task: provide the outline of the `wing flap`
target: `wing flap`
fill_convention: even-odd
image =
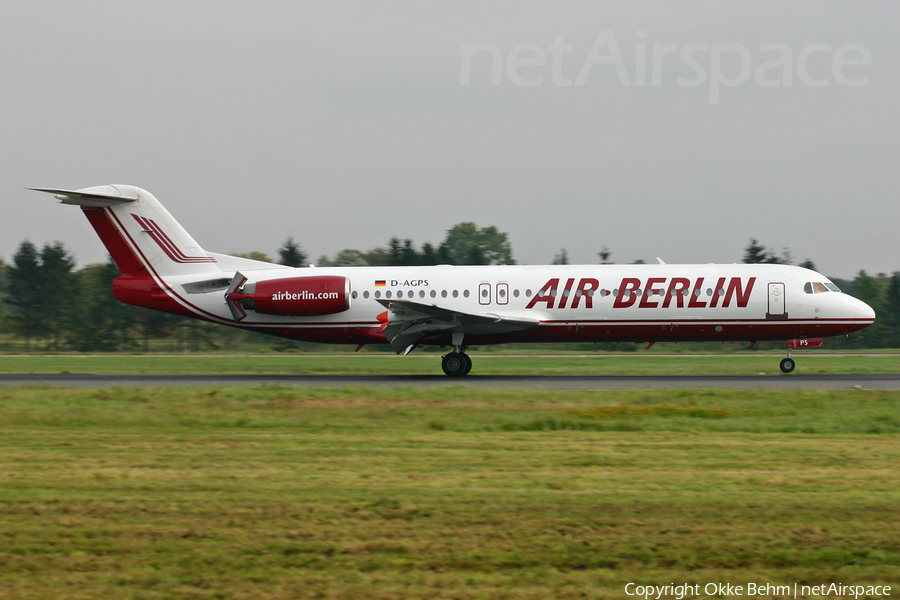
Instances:
[[[438,333],[448,332],[477,335],[505,333],[530,329],[539,325],[539,319],[492,313],[473,313],[455,310],[435,305],[403,300],[381,300],[379,302],[389,310],[390,319],[383,331],[393,348],[399,355],[424,337]]]

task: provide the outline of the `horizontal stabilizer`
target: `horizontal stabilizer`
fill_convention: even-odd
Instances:
[[[61,201],[66,204],[94,207],[105,207],[125,203],[130,203],[139,200],[139,198],[120,194],[116,188],[112,186],[104,186],[82,190],[69,190],[50,188],[26,188],[33,191],[37,191],[52,194]]]

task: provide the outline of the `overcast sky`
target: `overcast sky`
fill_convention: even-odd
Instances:
[[[348,247],[368,251],[394,236],[437,244],[458,221],[494,225],[509,234],[518,263],[548,263],[564,247],[571,262],[596,263],[602,246],[610,248],[613,261],[738,262],[751,237],[774,249],[790,248],[796,260],[812,259],[822,273],[839,277],[900,270],[900,117],[900,2],[760,1],[745,3],[679,1],[444,2],[142,1],[5,0],[0,6],[0,120],[0,180],[5,208],[0,227],[0,256],[8,261],[22,240],[64,242],[83,264],[105,260],[107,254],[80,211],[23,187],[77,188],[110,183],[128,183],[151,191],[206,250],[229,253],[256,250],[273,255],[287,236],[294,236],[313,259]]]

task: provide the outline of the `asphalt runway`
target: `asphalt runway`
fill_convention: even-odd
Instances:
[[[513,375],[472,375],[462,378],[452,378],[441,375],[237,375],[99,374],[0,374],[0,386],[11,387],[28,385],[90,388],[120,386],[126,387],[149,386],[245,386],[276,385],[310,387],[315,386],[342,386],[351,385],[381,387],[409,386],[435,388],[444,388],[458,385],[491,388],[567,389],[571,390],[592,389],[714,388],[729,389],[847,389],[900,390],[900,374],[872,374],[850,375],[841,374],[803,375],[798,374],[734,375]]]

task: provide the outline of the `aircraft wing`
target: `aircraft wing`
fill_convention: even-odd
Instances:
[[[408,353],[420,339],[429,335],[445,332],[476,335],[483,334],[505,333],[530,329],[539,326],[539,319],[493,313],[472,313],[444,308],[436,305],[404,300],[389,300],[381,299],[377,301],[388,309],[388,320],[384,330],[385,336],[396,353]]]

